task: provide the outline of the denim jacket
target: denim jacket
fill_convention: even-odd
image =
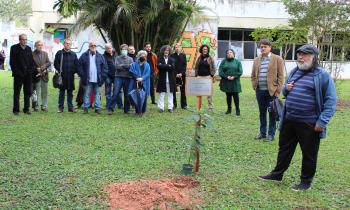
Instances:
[[[336,102],[337,100],[336,95],[336,91],[335,86],[333,80],[329,74],[325,70],[320,67],[315,67],[313,76],[314,80],[315,87],[316,103],[316,110],[318,118],[316,124],[323,128],[323,132],[318,136],[321,138],[326,138],[326,129],[327,125],[334,114],[336,110]],[[290,83],[293,76],[298,69],[296,66],[291,72],[288,78],[282,88],[283,95],[287,97],[286,84]],[[284,107],[283,115],[280,124],[280,130],[283,125],[283,121],[285,117],[286,108]]]

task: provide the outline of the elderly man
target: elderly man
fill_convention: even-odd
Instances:
[[[288,169],[298,143],[302,151],[302,167],[300,179],[300,183],[293,186],[292,189],[295,191],[307,190],[311,188],[311,184],[316,171],[317,158],[320,143],[320,139],[325,137],[326,133],[326,127],[336,110],[336,90],[332,78],[323,68],[318,65],[317,58],[319,52],[315,46],[307,44],[301,47],[297,50],[297,66],[290,74],[287,81],[283,86],[282,91],[286,98],[284,112],[281,121],[279,141],[279,149],[276,166],[271,173],[265,176],[258,177],[263,180],[268,180],[281,181],[284,172]]]
[[[108,67],[103,56],[97,51],[95,42],[89,42],[89,49],[84,53],[83,53],[79,59],[79,73],[82,80],[82,84],[84,85],[84,114],[87,114],[90,107],[90,95],[92,89],[94,92],[94,108],[96,113],[100,115],[100,88],[104,82],[104,81],[107,76],[108,72]]]
[[[48,53],[42,50],[44,45],[42,41],[36,41],[35,44],[35,50],[33,53],[33,58],[35,63],[34,80],[33,78],[34,84],[34,88],[38,97],[41,96],[41,110],[45,112],[48,112],[47,108],[48,104],[47,100],[48,96],[48,83],[49,79],[48,72],[48,68],[50,68],[51,64],[48,57]],[[34,107],[34,111],[38,111],[38,107],[39,103],[33,100]]]
[[[276,127],[276,119],[274,114],[270,112],[269,115],[269,125],[267,131],[267,111],[270,104],[274,97],[278,97],[280,93],[284,78],[284,64],[283,60],[280,56],[276,55],[271,52],[272,49],[270,40],[262,39],[259,44],[259,47],[261,51],[261,55],[255,58],[253,64],[253,69],[251,75],[251,79],[253,88],[256,92],[256,98],[258,103],[260,115],[260,130],[255,139],[258,140],[264,139],[266,141],[270,141],[274,140],[274,138]]]
[[[115,62],[116,68],[116,70],[114,82],[114,92],[109,104],[107,106],[107,113],[111,115],[113,112],[118,99],[121,100],[121,89],[123,89],[124,99],[124,113],[126,114],[128,113],[130,109],[130,105],[128,97],[130,80],[132,77],[131,73],[129,71],[130,67],[133,62],[132,58],[128,56],[128,45],[124,44],[120,45],[121,55],[117,57]]]
[[[76,73],[78,73],[78,59],[76,53],[74,53],[71,49],[71,40],[69,39],[65,39],[64,42],[64,48],[56,53],[54,61],[54,66],[56,70],[57,71],[61,73],[63,84],[59,91],[58,112],[58,113],[62,113],[64,109],[64,105],[65,93],[67,91],[68,112],[75,113],[75,110],[72,102],[73,98],[73,92],[75,88],[74,75]]]
[[[27,44],[27,35],[21,34],[19,37],[19,43],[12,46],[10,52],[10,64],[14,81],[13,86],[14,90],[13,99],[13,111],[14,115],[19,115],[19,104],[20,92],[23,85],[24,99],[24,105],[23,112],[28,115],[32,113],[29,111],[30,103],[30,98],[32,90],[32,76],[34,69],[34,62],[31,48]]]
[[[108,107],[111,102],[112,96],[115,88],[114,83],[115,78],[116,74],[116,64],[117,54],[113,49],[112,45],[108,43],[108,44],[105,45],[105,50],[104,55],[103,55],[107,64],[108,68],[108,73],[105,79],[105,86],[106,106],[108,112]],[[118,99],[117,97],[117,102],[118,108],[122,108],[123,106],[121,97],[119,97]]]

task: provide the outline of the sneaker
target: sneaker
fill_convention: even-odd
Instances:
[[[269,142],[274,140],[274,136],[269,135],[265,138],[267,139],[264,139],[265,142]]]
[[[168,112],[171,113],[173,112],[173,109],[168,109]]]
[[[258,133],[254,139],[257,140],[265,139],[266,138],[266,134]]]
[[[57,113],[62,113],[63,111],[63,109],[58,109]]]
[[[68,112],[75,113],[76,113],[76,111],[73,107],[72,109],[69,109]]]
[[[35,112],[38,112],[40,110],[37,108],[33,108],[34,113]]]
[[[44,112],[48,112],[48,109],[46,108],[42,108],[41,111]]]
[[[113,113],[113,111],[107,109],[106,111],[108,115],[112,115]]]
[[[258,176],[258,179],[265,181],[282,181],[282,177],[277,176],[273,175],[271,173],[265,176]]]
[[[88,112],[89,112],[87,108],[84,108],[83,110],[83,114],[88,114]]]
[[[165,111],[163,109],[159,109],[159,113],[163,113]]]
[[[306,183],[300,182],[299,184],[295,184],[292,188],[293,191],[305,191],[311,189],[311,183]]]
[[[13,112],[14,115],[18,116],[19,114],[19,112]]]
[[[101,113],[100,109],[96,109],[95,112],[97,114],[101,114]]]
[[[182,109],[185,110],[187,109],[187,106],[183,106]]]

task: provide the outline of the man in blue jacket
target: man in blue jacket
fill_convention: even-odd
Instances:
[[[96,47],[96,42],[89,42],[89,50],[82,54],[79,60],[79,72],[82,82],[84,86],[84,114],[88,113],[88,110],[90,106],[90,93],[92,89],[94,92],[94,108],[96,113],[100,115],[100,89],[108,73],[108,68],[104,56],[97,52]]]
[[[320,143],[320,139],[325,137],[326,133],[326,127],[336,110],[336,90],[333,80],[329,74],[318,65],[317,58],[319,52],[317,48],[312,45],[308,44],[301,47],[297,50],[297,66],[290,74],[288,79],[281,89],[286,98],[284,111],[280,126],[279,149],[276,165],[272,172],[265,176],[259,176],[260,179],[267,180],[281,181],[284,172],[288,169],[298,143],[302,151],[302,167],[300,179],[300,183],[293,186],[292,190],[297,191],[310,190],[312,181],[316,171],[317,158]]]

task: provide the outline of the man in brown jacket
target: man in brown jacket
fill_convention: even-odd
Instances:
[[[253,88],[256,92],[256,98],[258,103],[260,115],[260,131],[255,138],[257,140],[265,139],[265,141],[270,141],[274,140],[274,138],[276,127],[276,120],[274,114],[270,112],[269,115],[269,126],[267,132],[267,117],[266,117],[268,108],[274,97],[278,97],[280,93],[284,78],[284,62],[281,57],[271,53],[271,44],[269,40],[264,39],[259,42],[259,47],[261,51],[261,55],[255,58],[254,60],[251,78]]]
[[[34,64],[35,68],[33,78],[33,90],[35,90],[37,97],[37,98],[41,97],[41,110],[45,112],[47,112],[48,104],[47,100],[48,98],[48,80],[49,82],[48,69],[50,68],[51,64],[48,57],[48,53],[44,51],[43,50],[44,45],[42,41],[36,41],[35,44],[35,50],[33,53]],[[36,102],[35,101],[33,96],[33,107],[34,111],[38,111],[38,98]]]

